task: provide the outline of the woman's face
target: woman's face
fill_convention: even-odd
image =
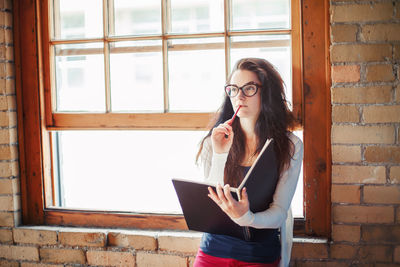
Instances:
[[[241,87],[251,82],[256,83],[259,87],[256,94],[250,97],[245,96],[240,89],[238,95],[230,98],[235,113],[240,104],[242,106],[237,115],[242,119],[251,119],[256,121],[261,111],[261,96],[260,92],[261,88],[261,84],[256,74],[250,71],[246,70],[236,70],[231,77],[230,84],[235,85]]]

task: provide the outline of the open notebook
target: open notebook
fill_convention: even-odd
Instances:
[[[211,186],[215,190],[215,184],[193,181],[182,179],[172,179],[187,225],[190,230],[234,236],[246,240],[250,239],[250,232],[248,227],[242,227],[233,222],[208,195],[208,187]],[[273,139],[267,140],[258,156],[241,183],[237,188],[231,188],[232,195],[236,200],[239,199],[240,191],[243,187],[246,187],[250,204],[250,210],[255,213],[267,209],[272,201],[278,178],[278,168],[274,150]]]

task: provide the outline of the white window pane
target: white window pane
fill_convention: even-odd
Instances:
[[[170,0],[171,10],[171,25],[170,32],[177,33],[189,33],[220,32],[224,30],[224,8],[223,10],[224,0],[193,0],[189,1],[185,0]]]
[[[232,0],[232,9],[231,30],[251,30],[274,29],[280,28],[281,29],[290,29],[290,0]]]
[[[267,36],[240,36],[231,38],[231,67],[232,69],[237,60],[247,57],[251,57],[264,58],[274,65],[282,77],[286,86],[285,91],[287,99],[291,104],[292,100],[292,77],[291,54],[290,35],[275,35],[273,36],[269,35]],[[256,47],[261,46],[263,47]]]
[[[169,73],[169,89],[170,111],[212,112],[217,110],[221,103],[224,95],[225,74],[224,51],[223,38],[205,38],[201,39],[188,39],[172,40],[172,44],[170,45],[168,65]]]
[[[111,34],[118,35],[130,35],[153,34],[161,34],[161,1],[159,0],[134,1],[130,0],[114,0],[114,34],[112,27],[110,30]]]
[[[111,43],[110,65],[111,83],[111,95],[112,111],[157,112],[164,111],[162,60],[162,45],[160,40],[156,41],[145,41],[125,42]]]
[[[79,0],[55,0],[54,5],[54,26],[55,38],[60,39],[76,39],[102,37],[103,35],[103,0],[87,0],[83,1]]]
[[[195,162],[198,145],[205,132],[197,131],[65,131],[63,132],[53,133],[54,147],[54,158],[56,163],[55,176],[60,178],[58,182],[60,186],[57,197],[56,206],[67,208],[142,212],[181,213],[180,206],[171,181],[172,178],[182,178],[196,180],[202,180],[202,172]]]
[[[101,112],[105,111],[105,93],[104,70],[104,66],[103,43],[92,43],[88,44],[55,45],[56,81],[56,111],[61,112],[75,111],[92,112]]]

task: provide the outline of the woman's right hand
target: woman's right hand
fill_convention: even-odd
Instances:
[[[219,154],[222,153],[228,153],[232,145],[234,134],[230,123],[231,119],[221,124],[220,124],[212,130],[211,138],[213,150],[214,152]]]

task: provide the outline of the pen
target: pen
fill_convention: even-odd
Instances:
[[[239,104],[238,108],[232,117],[230,122],[228,122],[229,125],[233,125],[232,124],[236,117],[238,112],[242,106],[240,105]],[[225,135],[225,138],[228,138],[228,135]]]

